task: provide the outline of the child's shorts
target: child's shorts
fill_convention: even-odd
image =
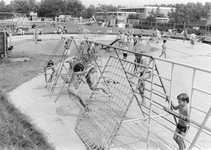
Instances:
[[[178,129],[183,132],[185,133],[189,130],[189,126],[181,126],[178,122],[177,126],[177,130]]]
[[[127,57],[128,56],[127,53],[123,53],[123,57]]]

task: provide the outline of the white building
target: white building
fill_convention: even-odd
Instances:
[[[120,8],[120,11],[125,12],[135,12],[141,14],[143,18],[147,18],[148,17],[150,12],[153,10],[154,12],[156,11],[158,7],[145,6],[143,7],[130,7]],[[162,13],[167,17],[169,12],[172,12],[170,11],[175,10],[175,8],[171,7],[159,7],[161,13]]]

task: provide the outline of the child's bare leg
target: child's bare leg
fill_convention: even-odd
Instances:
[[[173,138],[178,145],[179,145],[178,140],[178,135],[176,134],[174,134]],[[175,132],[179,134],[180,134],[180,130],[176,128]]]
[[[141,82],[138,88],[140,95],[142,99],[142,103],[145,104],[144,92],[145,84],[142,83],[145,82],[140,80],[139,82]]]
[[[76,97],[76,99],[77,97],[80,103],[83,107],[85,109],[86,108],[86,104],[84,100],[78,95],[68,90],[69,95],[72,95]]]
[[[158,57],[161,57],[163,55],[163,51],[160,56]]]
[[[185,145],[183,138],[178,136],[177,134],[176,135],[175,133],[173,138],[178,145],[179,146],[179,150],[184,150],[186,148]],[[176,128],[175,132],[179,134],[184,137],[186,136],[187,132],[187,130],[185,133]]]
[[[178,143],[180,150],[184,150],[186,148],[185,145],[184,141],[182,137],[178,137]],[[184,137],[186,136],[188,130],[187,128],[185,132],[181,132],[180,135]]]
[[[166,57],[166,53],[164,53],[165,59]]]

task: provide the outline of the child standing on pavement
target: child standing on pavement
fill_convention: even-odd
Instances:
[[[189,103],[189,98],[187,94],[185,93],[183,93],[179,95],[178,94],[177,98],[179,105],[176,106],[171,103],[171,107],[175,110],[179,110],[179,112],[180,118],[176,128],[175,133],[173,137],[174,141],[175,140],[179,147],[179,150],[184,150],[185,148],[185,144],[183,138],[184,137],[185,137],[188,131],[190,126],[189,127],[190,122],[189,111],[187,104]]]
[[[166,47],[167,49],[166,44],[166,40],[163,40],[162,51],[161,55],[159,56],[160,58],[163,54],[166,59]]]

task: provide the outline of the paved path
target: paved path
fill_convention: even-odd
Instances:
[[[49,140],[49,142],[53,143],[58,150],[84,150],[86,149],[84,145],[81,141],[76,134],[74,130],[75,125],[79,112],[79,110],[74,103],[72,103],[69,99],[67,95],[61,96],[57,103],[54,103],[55,97],[48,92],[44,87],[45,86],[44,75],[39,75],[27,83],[20,86],[10,93],[10,97],[12,102],[24,113],[30,117],[32,121],[36,126],[42,130]],[[210,63],[211,63],[210,55],[211,53],[211,46],[203,44],[197,44],[194,48],[190,48],[189,42],[183,42],[179,40],[172,40],[167,42],[167,48],[168,46],[167,55],[168,59],[202,67],[209,69],[211,69]],[[189,86],[189,75],[186,75],[186,77],[180,76],[182,72],[180,71],[183,69],[178,69],[179,71],[174,73],[178,76],[176,76],[175,84],[179,86],[175,90],[174,96],[181,91],[181,86],[183,82],[187,82]],[[82,95],[84,99],[88,99],[91,92],[86,85],[83,85],[79,91]],[[172,133],[164,133],[164,130],[158,127],[154,127],[153,130],[161,133],[163,137],[167,139],[172,139]],[[211,141],[206,139],[206,134],[200,139],[200,143],[203,143],[205,149],[211,149]],[[204,78],[204,75],[199,75],[201,85],[206,85],[207,81],[211,81],[207,78]],[[164,144],[154,142],[153,145],[157,147],[157,149],[166,149]],[[203,104],[198,103],[203,107],[211,106],[211,102],[202,101]],[[161,66],[161,72],[165,73],[168,66]],[[101,37],[102,40],[109,40],[114,37],[110,36],[108,37]],[[158,56],[160,54],[160,50],[152,53],[152,55]],[[153,44],[153,46],[160,48],[162,43]],[[20,41],[25,39],[26,37],[16,38],[16,41]],[[41,38],[48,39],[51,35],[45,35]],[[56,40],[57,39],[61,38],[57,35],[53,35]],[[188,133],[187,138],[192,136],[191,132]],[[195,119],[199,119],[201,117],[200,115],[195,117]],[[211,127],[211,121],[209,120],[208,126]],[[171,140],[172,145],[176,146],[173,140]],[[139,148],[145,149],[142,144]],[[32,36],[27,36],[27,38],[32,39]],[[133,56],[129,56],[129,59],[133,59]],[[204,99],[204,96],[201,96],[200,99]],[[146,140],[142,139],[144,143]],[[182,89],[186,89],[183,86]],[[54,92],[56,93],[58,89]],[[210,91],[210,87],[208,90]]]

